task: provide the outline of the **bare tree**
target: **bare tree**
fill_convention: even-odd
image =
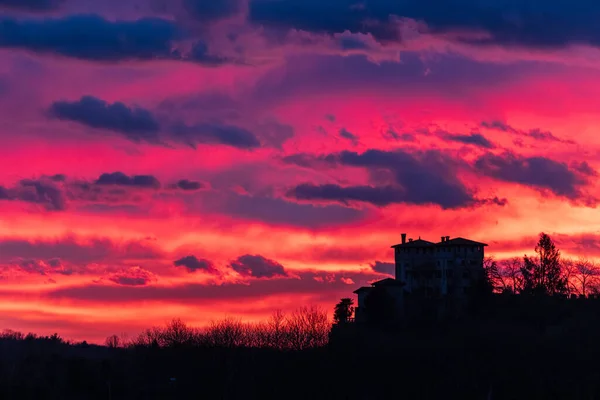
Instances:
[[[577,262],[570,258],[561,258],[561,267],[564,275],[566,279],[567,285],[568,294],[571,295],[580,293],[578,282],[576,279],[577,273]]]
[[[289,344],[292,349],[301,350],[307,348],[324,346],[327,342],[330,329],[330,324],[326,312],[318,307],[312,306],[310,307],[303,307],[294,312],[287,320],[287,329]]]
[[[270,335],[269,341],[270,343],[270,347],[272,347],[280,349],[286,347],[286,318],[284,313],[280,310],[276,310],[271,316],[267,322],[268,328]]]
[[[161,333],[160,338],[160,342],[161,346],[170,347],[176,347],[193,344],[196,334],[194,330],[186,325],[182,320],[177,318],[169,322]]]
[[[205,339],[208,344],[217,347],[238,347],[247,345],[247,327],[240,319],[227,318],[220,321],[213,321],[205,332]]]
[[[107,337],[105,341],[105,345],[110,348],[116,348],[120,347],[121,344],[119,336],[115,335],[110,335],[112,336]]]
[[[579,289],[579,293],[586,296],[598,286],[599,282],[600,272],[600,268],[598,264],[584,257],[580,257],[575,263],[576,274],[574,278],[578,283]]]
[[[135,338],[130,342],[130,346],[138,346],[145,347],[156,346],[158,347],[162,345],[162,330],[158,327],[153,327],[148,329],[147,329],[141,333]]]
[[[523,277],[522,273],[523,263],[522,259],[518,257],[500,261],[498,269],[500,278],[499,282],[502,284],[502,290],[508,290],[515,294],[521,292],[523,288]]]

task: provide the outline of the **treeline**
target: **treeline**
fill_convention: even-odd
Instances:
[[[520,257],[497,261],[490,257],[485,260],[484,266],[489,284],[495,292],[528,295],[538,295],[581,296],[585,297],[600,295],[600,263],[582,256],[576,259],[562,257],[561,253],[550,236],[542,232],[535,247],[535,255]]]
[[[331,325],[326,311],[317,306],[302,307],[287,315],[280,311],[275,311],[267,321],[255,323],[246,323],[239,319],[229,318],[211,322],[206,328],[196,328],[188,326],[180,319],[175,319],[163,326],[158,326],[145,330],[132,340],[123,339],[116,335],[107,338],[105,344],[109,347],[124,347],[128,348],[145,347],[165,348],[172,347],[217,347],[230,348],[237,347],[300,350],[327,345]]]
[[[232,348],[240,347],[249,348],[264,348],[280,350],[301,350],[322,347],[328,343],[331,326],[327,311],[317,306],[306,306],[288,314],[281,311],[276,311],[265,321],[254,323],[243,322],[241,319],[229,318],[211,322],[207,327],[199,328],[190,326],[177,317],[163,326],[155,326],[142,332],[132,339],[128,339],[126,336],[112,335],[106,338],[104,345],[109,348],[135,349],[140,348],[170,348],[193,347]],[[8,329],[0,332],[0,340],[5,341],[55,343],[85,347],[90,345],[86,342],[75,342],[66,340],[55,334],[48,336],[39,336],[33,333],[24,334],[20,332]]]

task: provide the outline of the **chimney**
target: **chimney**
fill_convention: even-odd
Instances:
[[[445,238],[445,242],[448,242],[450,240],[450,236],[446,236]]]
[[[445,237],[443,236],[441,236],[441,242],[443,243],[445,241]]]
[[[414,240],[411,238],[409,238],[408,241],[411,242]]]
[[[402,244],[405,244],[406,242],[406,238],[407,234],[406,233],[402,233],[401,235],[402,239]]]

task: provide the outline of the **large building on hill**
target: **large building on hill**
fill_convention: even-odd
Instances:
[[[355,291],[358,296],[358,305],[356,309],[356,318],[358,322],[365,320],[369,295],[377,289],[385,290],[394,300],[399,318],[412,313],[418,313],[424,303],[434,304],[435,313],[440,314],[446,312],[459,313],[464,307],[469,289],[475,280],[482,278],[484,273],[484,248],[487,244],[467,239],[444,236],[436,243],[421,239],[407,239],[407,234],[402,234],[401,243],[391,246],[394,250],[395,256],[395,279],[389,278],[373,283],[367,287],[362,287]]]

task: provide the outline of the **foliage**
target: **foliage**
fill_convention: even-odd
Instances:
[[[552,239],[546,233],[541,233],[539,240],[535,248],[536,257],[524,256],[524,264],[522,272],[524,283],[523,292],[529,294],[558,295],[563,294],[567,294],[567,280],[561,266],[560,257],[560,252],[556,247]]]
[[[342,298],[339,303],[337,303],[334,309],[334,323],[339,324],[348,323],[352,317],[354,313],[354,303],[353,299],[347,298]]]

